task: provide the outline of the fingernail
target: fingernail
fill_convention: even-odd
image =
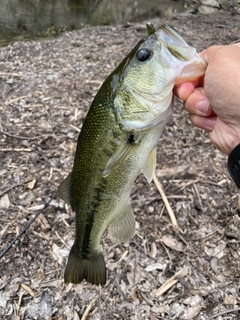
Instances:
[[[204,114],[207,114],[208,109],[209,105],[209,103],[207,99],[203,99],[205,100],[201,100],[197,102],[196,107],[197,110]]]

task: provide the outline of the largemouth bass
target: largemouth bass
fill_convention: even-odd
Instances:
[[[80,283],[83,279],[93,284],[106,284],[106,268],[103,255],[100,249],[100,239],[108,226],[110,236],[120,242],[126,241],[135,234],[135,219],[129,200],[132,186],[139,173],[143,170],[148,181],[152,180],[156,164],[156,145],[167,122],[172,113],[173,103],[173,94],[172,90],[175,84],[191,80],[204,74],[206,65],[197,53],[195,48],[191,47],[172,29],[168,26],[162,26],[156,31],[151,23],[147,23],[148,37],[141,40],[113,72],[108,77],[101,86],[92,103],[80,132],[72,171],[59,187],[58,191],[59,197],[69,203],[76,214],[76,229],[75,240],[70,253],[64,276],[65,282]]]

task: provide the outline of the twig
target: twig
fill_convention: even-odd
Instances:
[[[193,164],[189,165],[189,164],[187,165],[179,166],[162,170],[158,169],[156,172],[156,176],[159,178],[166,178],[168,179],[172,177],[176,179],[177,178],[181,178],[185,176],[190,177],[197,176],[197,169],[196,165]]]
[[[162,186],[158,180],[155,174],[154,173],[153,180],[160,194],[168,212],[173,226],[176,229],[178,229],[178,226],[177,221],[174,214],[172,209],[164,192]]]
[[[128,255],[129,251],[127,249],[122,255],[119,260],[118,263],[119,263]]]
[[[33,180],[31,179],[27,180],[26,181],[22,183],[16,184],[6,189],[1,193],[0,192],[0,197],[1,197],[6,193],[12,189],[14,189],[16,187],[24,185],[30,182],[31,181]]]
[[[35,215],[27,224],[24,228],[19,234],[18,236],[14,238],[12,242],[0,253],[0,259],[2,258],[13,245],[24,233],[29,227],[37,218],[44,210],[48,207],[55,196],[55,193],[53,193],[53,194],[48,202],[46,203],[45,204],[43,208],[35,214]]]
[[[208,320],[210,320],[222,315],[233,312],[240,311],[240,306],[239,308],[231,309],[225,311],[214,315]]]
[[[8,73],[0,72],[0,76],[7,76],[11,77],[9,76],[16,77],[21,77],[21,75],[20,74],[12,73]]]
[[[184,238],[178,231],[179,230],[175,230],[176,235],[177,235],[186,246],[188,246],[188,244],[186,240]]]
[[[66,248],[70,251],[71,247],[71,246],[68,245],[63,238],[59,235],[57,231],[55,231],[55,233],[59,240],[63,243]]]
[[[203,211],[203,207],[200,195],[197,185],[194,183],[193,186],[198,199],[199,205],[200,203],[201,211]]]
[[[19,311],[19,310],[21,306],[22,300],[25,293],[26,292],[20,292],[20,293],[17,305],[17,315]]]
[[[11,134],[10,134],[4,131],[1,131],[0,129],[0,133],[5,135],[11,138],[14,138],[24,140],[35,140],[41,138],[39,137],[43,137],[39,135],[40,136],[30,137],[19,136]]]
[[[87,318],[89,314],[89,313],[95,304],[96,303],[96,299],[94,298],[90,303],[86,309],[81,319],[82,320],[87,320]]]
[[[7,106],[14,102],[18,102],[16,101],[24,99],[27,98],[29,98],[29,96],[27,95],[23,96],[21,96],[13,99],[6,102],[5,105]]]
[[[79,133],[81,130],[81,129],[71,124],[70,123],[70,127],[72,127],[75,131]]]
[[[3,152],[31,152],[34,150],[30,148],[3,148],[1,149],[0,150]]]
[[[178,193],[185,189],[187,187],[191,185],[192,184],[199,182],[199,179],[195,179],[197,180],[188,181],[188,182],[184,184],[184,186],[179,189],[178,192]]]
[[[170,266],[172,266],[172,261],[171,256],[168,249],[167,248],[167,247],[163,242],[162,240],[161,243],[165,250],[168,256],[170,262]]]
[[[177,272],[170,278],[156,291],[155,296],[157,298],[158,298],[164,293],[168,290],[180,280],[177,277],[185,270],[183,269],[182,269]]]
[[[219,230],[217,226],[214,231],[210,233],[205,237],[204,236],[203,241],[205,241],[205,242],[209,240],[216,232],[219,232],[217,231]]]
[[[218,186],[219,188],[219,183],[216,183],[212,181],[204,180],[197,180],[196,182],[204,183],[207,184],[215,186]]]
[[[190,212],[187,212],[187,214],[194,223],[197,227],[198,226],[198,222],[194,219]]]

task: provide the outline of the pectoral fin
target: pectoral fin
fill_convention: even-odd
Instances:
[[[111,172],[113,170],[116,168],[125,161],[128,157],[131,151],[135,144],[134,141],[125,140],[122,144],[121,144],[117,150],[109,160],[103,172],[103,177],[107,177]],[[131,134],[130,138],[132,136]]]
[[[143,169],[144,173],[146,178],[149,183],[152,181],[156,167],[156,147],[154,147],[154,148],[151,152],[149,156],[148,160],[144,168]]]
[[[134,214],[130,205],[129,203],[122,211],[117,219],[112,222],[109,226],[109,233],[110,237],[118,241],[119,242],[124,242],[126,241],[134,235],[135,231],[135,219]]]
[[[70,187],[71,175],[72,173],[70,172],[69,174],[62,182],[59,186],[57,190],[57,194],[59,198],[63,200],[68,204],[70,204]]]

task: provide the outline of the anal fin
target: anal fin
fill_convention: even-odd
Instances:
[[[118,241],[119,242],[125,242],[134,235],[135,231],[135,219],[134,214],[130,205],[129,203],[122,211],[118,217],[109,225],[109,233],[110,237]]]

